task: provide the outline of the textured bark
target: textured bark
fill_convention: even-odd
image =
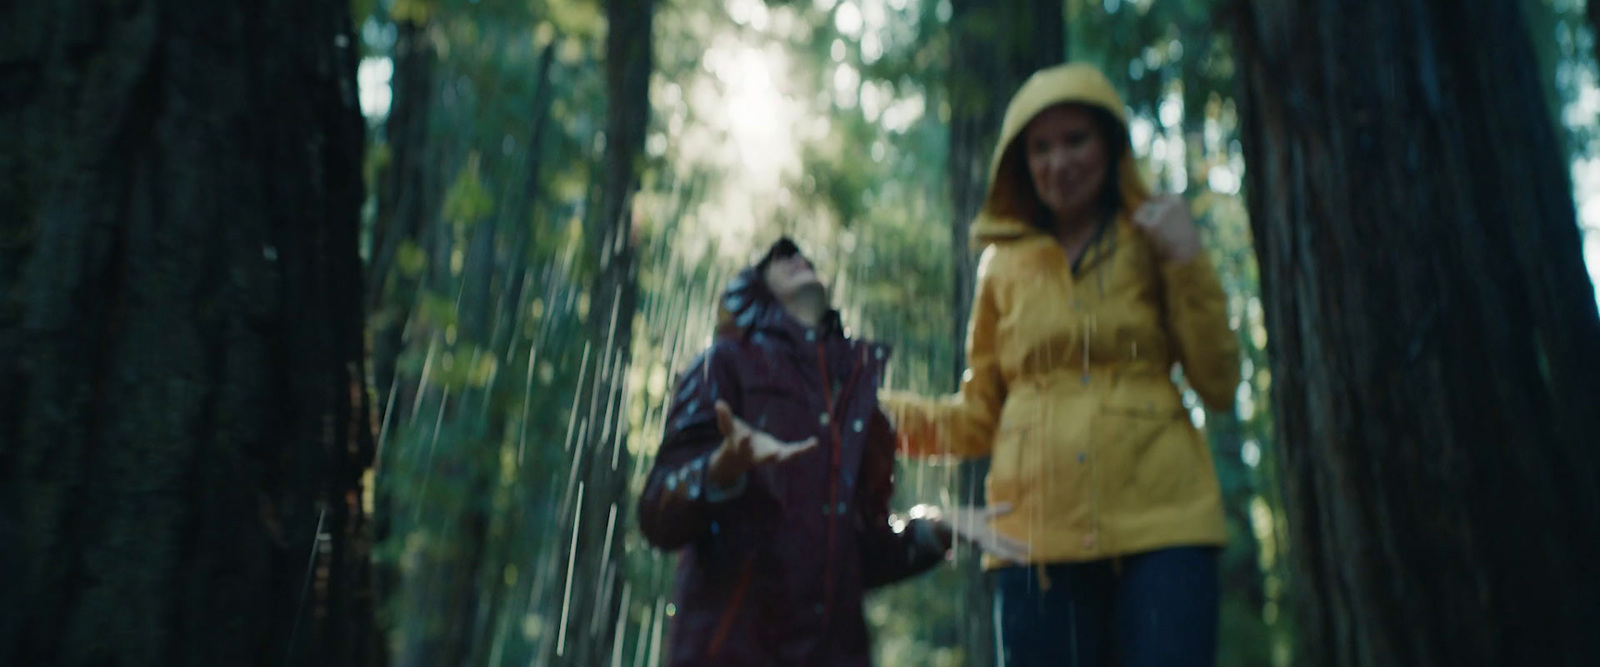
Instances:
[[[623,590],[623,541],[619,533],[632,523],[627,514],[627,480],[632,468],[626,442],[626,374],[630,363],[634,314],[637,307],[637,258],[634,234],[633,198],[640,186],[644,143],[650,115],[648,92],[653,60],[654,0],[605,0],[608,25],[605,69],[608,103],[597,224],[590,225],[590,249],[596,271],[589,293],[588,330],[596,353],[583,385],[576,451],[579,487],[572,499],[577,505],[565,514],[577,520],[566,527],[562,539],[571,541],[570,600],[557,645],[556,664],[581,666],[609,664],[621,642],[618,619]]]
[[[1590,561],[1600,539],[1596,436],[1600,427],[1600,321],[1584,266],[1567,169],[1541,86],[1523,17],[1516,0],[1484,0],[1469,10],[1443,0],[1360,2],[1254,0],[1240,4],[1234,27],[1252,220],[1271,344],[1272,387],[1291,535],[1302,665],[1576,665],[1594,662],[1600,581]]]
[[[953,304],[954,381],[958,383],[966,365],[964,347],[975,282],[976,258],[969,241],[969,227],[983,204],[988,184],[988,168],[1007,103],[1024,81],[1036,70],[1062,62],[1066,51],[1064,3],[1059,0],[951,0],[950,59],[947,88],[951,111],[948,174],[952,219],[951,237],[954,274]],[[992,598],[976,557],[962,559],[968,582],[960,640],[973,667],[994,663]],[[982,504],[987,461],[962,463],[957,472],[957,484],[964,504]]]
[[[1,573],[0,663],[12,665],[323,665],[343,667],[381,664],[368,578],[369,539],[360,482],[373,450],[363,367],[360,262],[357,250],[363,127],[357,104],[349,5],[298,0],[259,5],[188,2],[108,2],[44,0],[8,3],[0,11],[0,158],[0,254],[0,519],[15,526],[13,566]]]

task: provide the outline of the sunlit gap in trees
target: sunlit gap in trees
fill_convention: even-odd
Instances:
[[[1591,141],[1586,146],[1580,141],[1573,147],[1571,171],[1580,227],[1584,243],[1583,254],[1592,282],[1596,287],[1596,301],[1600,304],[1600,147]],[[1576,136],[1582,136],[1582,130],[1592,128],[1600,114],[1600,87],[1594,67],[1586,60],[1576,62],[1564,61],[1556,64],[1556,85],[1570,88],[1572,93],[1559,115],[1563,125]],[[1571,38],[1570,31],[1565,37]]]
[[[794,131],[804,112],[785,88],[789,87],[788,58],[779,44],[757,43],[752,38],[724,33],[704,52],[702,74],[689,84],[688,101],[714,130],[725,134],[728,141],[698,141],[679,144],[680,158],[692,162],[710,161],[728,168],[716,191],[708,194],[705,214],[706,232],[718,238],[747,243],[761,234],[762,222],[791,201],[791,194],[784,184],[784,176],[799,169],[799,138]],[[675,92],[676,84],[669,84],[668,96]],[[730,6],[741,4],[743,0],[735,0]],[[748,0],[760,8],[759,0]]]

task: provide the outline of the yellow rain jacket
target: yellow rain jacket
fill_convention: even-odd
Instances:
[[[1225,295],[1206,253],[1180,266],[1164,265],[1128,216],[1149,197],[1127,145],[1117,166],[1123,207],[1115,222],[1086,251],[1076,278],[1060,243],[1026,221],[1035,209],[1025,165],[1005,153],[1036,114],[1061,102],[1104,107],[1126,127],[1125,108],[1108,80],[1092,66],[1064,65],[1039,72],[1024,84],[1008,108],[990,171],[990,191],[971,234],[981,253],[966,351],[969,366],[957,395],[933,399],[885,391],[882,403],[897,425],[902,450],[914,457],[991,457],[987,488],[989,503],[1011,503],[1014,511],[995,520],[998,532],[1028,542],[1033,563],[1087,561],[1181,545],[1222,545],[1226,538],[1219,488],[1208,446],[1182,403],[1171,373],[1175,362],[1205,405],[1216,410],[1231,409],[1239,380],[1238,345],[1228,326]],[[986,556],[986,568],[1004,564]]]

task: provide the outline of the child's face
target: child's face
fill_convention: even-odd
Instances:
[[[775,258],[768,263],[763,276],[767,286],[775,298],[781,302],[786,301],[808,288],[820,287],[821,283],[811,263],[803,256],[798,253],[784,257]]]

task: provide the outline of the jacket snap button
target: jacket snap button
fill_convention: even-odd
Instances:
[[[837,514],[841,516],[845,514],[846,508],[846,503],[841,501],[837,506]]]
[[[821,425],[825,426],[829,424],[830,420],[829,414],[824,412],[819,415],[819,421]]]
[[[815,341],[815,332],[812,330],[807,330],[805,334],[805,339],[809,342]]]
[[[862,432],[864,427],[863,422],[859,419],[853,421],[853,430],[858,433]]]
[[[822,615],[824,612],[824,606],[820,603],[816,603],[813,607],[813,611],[818,615]]]

